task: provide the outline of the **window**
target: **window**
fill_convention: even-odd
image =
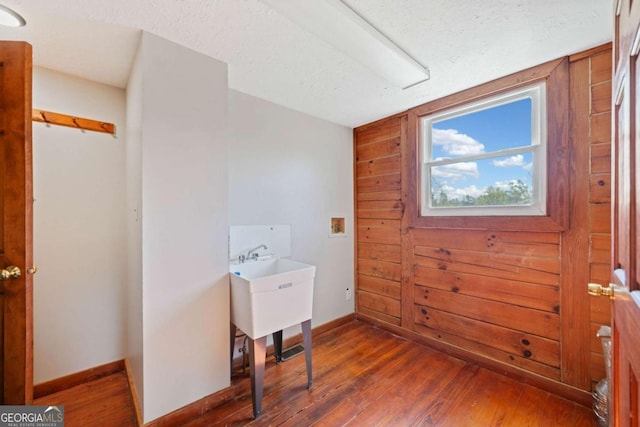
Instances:
[[[572,175],[570,139],[581,137],[569,119],[569,57],[555,60],[440,98],[410,109],[403,124],[403,134],[406,139],[406,167],[402,167],[403,215],[412,228],[442,228],[535,231],[559,231],[568,229],[571,212],[570,188]],[[521,143],[514,139],[504,140],[501,147],[495,148],[494,141],[459,124],[466,119],[482,123],[487,130],[506,129],[512,121],[502,109],[521,107],[531,122],[529,142]],[[453,198],[441,175],[446,175],[456,168],[461,169],[475,167],[465,175],[459,175],[455,185],[447,184],[463,193],[452,206],[432,206],[431,175],[436,179],[435,185],[441,184],[448,201]],[[484,146],[473,153],[467,153],[453,145],[437,145],[432,149],[427,137],[432,139],[434,126],[438,131],[457,130],[458,139],[462,133],[469,136]],[[484,197],[479,206],[472,205],[489,185],[510,193],[510,198],[504,198],[504,192],[497,192],[492,197],[507,201],[501,205],[490,205]],[[525,189],[517,180],[527,185],[526,192],[531,194],[531,202],[526,202],[517,195]],[[492,114],[503,120],[489,120],[482,116]],[[486,178],[500,173],[505,175],[482,183]],[[530,164],[531,171],[521,168]],[[478,189],[472,193],[472,184]],[[526,114],[527,104],[531,111]]]
[[[547,214],[546,204],[547,180],[546,83],[541,82],[477,101],[442,110],[420,117],[419,121],[421,154],[421,216],[543,216]]]

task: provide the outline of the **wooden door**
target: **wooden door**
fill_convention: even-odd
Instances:
[[[20,277],[0,281],[0,305],[2,312],[0,319],[0,330],[2,334],[0,341],[0,377],[2,381],[0,400],[3,404],[28,404],[32,403],[33,383],[32,294],[32,276],[26,272],[32,265],[32,156],[31,133],[31,81],[32,75],[31,46],[23,42],[0,42],[0,247],[0,275],[10,264],[21,269]]]
[[[638,254],[640,222],[637,191],[640,187],[640,173],[636,173],[636,165],[640,164],[640,99],[640,1],[620,0],[615,2],[613,111],[612,122],[613,201],[612,224],[612,282],[614,286],[612,316],[613,338],[613,413],[609,416],[614,426],[640,426],[639,410],[640,400],[640,258]]]

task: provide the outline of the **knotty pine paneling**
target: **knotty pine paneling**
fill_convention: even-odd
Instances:
[[[610,142],[606,143],[597,143],[591,144],[591,174],[602,173],[611,173],[611,146]]]
[[[423,266],[441,270],[472,274],[489,277],[522,281],[526,277],[527,281],[545,285],[557,286],[559,282],[558,259],[542,259],[540,263],[535,263],[535,258],[526,256],[517,256],[509,257],[498,254],[494,255],[489,252],[481,252],[449,249],[445,246],[439,247],[426,247],[416,245],[414,251],[416,266]],[[466,236],[458,239],[466,242]],[[548,270],[542,270],[543,267],[548,267]]]
[[[469,274],[430,268],[415,265],[415,284],[434,289],[449,291],[457,294],[475,296],[480,298],[497,300],[505,303],[533,309],[556,313],[560,312],[560,300],[557,286],[541,286],[540,284],[522,281],[518,281],[474,274]]]
[[[587,390],[591,389],[590,370],[590,331],[587,326],[590,320],[589,305],[589,297],[585,290],[585,283],[589,281],[588,271],[589,261],[589,243],[588,232],[590,225],[589,211],[585,208],[589,203],[590,180],[589,175],[589,163],[590,151],[589,146],[590,130],[586,118],[590,115],[592,92],[590,88],[590,61],[588,55],[582,59],[572,61],[570,65],[569,103],[570,113],[570,126],[569,137],[571,153],[570,168],[571,196],[568,201],[571,225],[562,235],[561,259],[564,260],[561,273],[563,279],[560,290],[560,298],[563,303],[561,309],[561,321],[563,325],[561,336],[562,349],[561,354],[561,369],[563,381],[577,388]]]
[[[599,114],[590,114],[591,130],[590,128],[591,136],[591,141],[592,149],[596,148],[598,143],[610,143],[611,139],[611,111],[606,111]],[[610,163],[611,148],[601,147],[602,151],[602,156],[609,158],[609,162],[605,162],[605,170],[610,170],[611,161]],[[592,172],[596,172],[593,168],[593,163],[592,166]]]
[[[377,143],[382,141],[393,140],[400,137],[400,121],[399,117],[393,117],[381,120],[355,129],[354,131],[355,137],[354,141],[356,149],[365,145]]]
[[[436,330],[417,323],[414,326],[415,331],[431,339],[459,347],[490,358],[531,372],[535,372],[547,378],[558,380],[560,379],[560,368],[541,363],[512,351],[504,351],[496,348],[495,346],[487,345],[477,340],[469,340],[454,334],[450,334],[441,330]],[[493,337],[489,337],[489,342],[496,339]]]
[[[593,261],[590,265],[590,270],[589,274],[592,282],[599,283],[607,283],[610,279],[611,272],[610,263],[593,263]]]
[[[400,156],[400,137],[395,137],[393,138],[363,145],[356,145],[356,162],[370,161],[391,156]]]
[[[401,193],[398,189],[397,191],[375,192],[359,192],[357,195],[357,202],[364,201],[382,201],[386,200],[401,201]]]
[[[612,59],[611,50],[603,52],[591,56],[590,60],[591,74],[591,84],[594,85],[600,83],[607,82],[611,82],[612,76],[612,66],[611,68]],[[609,120],[609,124],[611,123]]]
[[[415,283],[415,322],[421,325],[421,334],[433,329],[433,336],[446,331],[449,340],[463,342],[476,353],[490,358],[500,354],[500,359],[512,364],[522,358],[536,362],[527,364],[527,369],[542,375],[560,376],[560,303],[558,290],[560,279],[560,233],[519,232],[492,230],[487,231],[422,229],[415,231],[414,243]]]
[[[365,259],[377,261],[384,261],[397,264],[401,264],[401,247],[398,245],[391,245],[377,244],[366,242],[357,241],[357,259]]]
[[[393,190],[401,190],[401,174],[399,172],[381,176],[374,176],[364,177],[356,176],[356,187],[358,192],[369,193],[387,192]]]
[[[367,200],[363,201],[357,201],[356,206],[359,218],[388,219],[400,219],[402,214],[402,209],[401,202],[397,200]]]
[[[396,172],[400,169],[400,165],[401,159],[399,154],[394,156],[357,162],[356,174],[360,177],[385,175]]]
[[[610,111],[611,107],[611,80],[609,79],[608,81],[592,84],[591,89],[591,113],[601,113],[606,111]]]
[[[594,233],[611,234],[611,207],[610,203],[602,204],[591,203],[589,206],[591,221],[591,232]]]
[[[377,310],[372,310],[365,306],[357,302],[358,310],[358,315],[365,316],[387,323],[391,325],[400,326],[401,320],[396,316],[391,315]]]
[[[422,307],[428,307],[447,312],[456,312],[458,306],[465,306],[465,316],[472,319],[483,321],[489,320],[492,324],[518,330],[527,333],[559,340],[560,323],[558,314],[519,306],[491,299],[479,298],[458,293],[420,286],[416,286],[415,303]]]
[[[370,219],[366,218],[360,218],[358,222],[358,231],[357,236],[359,242],[365,242],[400,245],[401,241],[400,230],[400,221],[398,220]]]
[[[486,321],[480,321],[460,315],[416,305],[415,310],[415,323],[426,326],[436,331],[441,331],[471,341],[476,342],[514,355],[518,354],[548,366],[559,367],[559,355],[560,349],[559,342],[496,325]]]
[[[385,120],[354,130],[354,143],[356,194],[356,253],[357,257],[356,274],[356,311],[399,326],[402,312],[401,305],[401,219],[403,212],[401,197],[401,122],[399,117]]]
[[[359,305],[365,308],[386,314],[395,318],[400,318],[400,302],[397,298],[393,298],[377,294],[371,293],[360,288],[358,296],[359,296]]]
[[[605,285],[609,282],[611,255],[611,128],[611,103],[612,55],[611,51],[606,51],[590,57],[592,107],[588,120],[590,131],[590,178],[589,213],[592,226],[589,233],[590,245],[590,270],[589,281]],[[590,377],[593,385],[605,376],[604,359],[601,343],[595,334],[601,325],[610,325],[611,309],[609,299],[604,297],[590,297],[590,333],[592,340],[590,357],[591,361]]]
[[[570,58],[570,98],[569,106],[571,167],[566,177],[571,181],[571,220],[567,230],[530,231],[514,229],[516,223],[506,220],[504,229],[492,225],[482,229],[455,228],[463,222],[458,218],[440,228],[411,227],[406,215],[416,214],[415,207],[402,205],[416,189],[405,169],[412,167],[407,146],[416,140],[406,129],[415,126],[415,112],[420,113],[420,108],[354,129],[355,198],[357,229],[356,247],[357,289],[356,311],[358,315],[401,327],[426,338],[512,367],[587,391],[603,370],[599,340],[593,336],[598,326],[609,318],[608,302],[586,296],[586,280],[600,282],[608,280],[610,253],[611,123],[611,45],[606,45]]]
[[[594,324],[599,327],[601,325],[606,325],[609,323],[611,314],[610,307],[610,303],[607,297],[602,298],[594,297],[590,296],[590,303],[591,319]]]
[[[557,258],[559,254],[559,238],[557,233],[507,231],[505,232],[486,230],[434,229],[424,229],[424,232],[416,233],[415,242],[416,246],[445,246],[449,249],[460,249],[480,251],[494,254],[509,253],[518,255],[523,253],[529,256],[535,256],[551,258]]]
[[[611,257],[611,234],[598,234],[592,233],[590,236],[590,262],[592,263],[609,264]]]
[[[596,204],[607,203],[611,203],[611,183],[610,181],[611,177],[610,173],[602,173],[600,174],[592,174],[590,177],[590,202]]]
[[[363,275],[359,279],[358,284],[359,290],[366,291],[375,294],[388,297],[394,299],[399,300],[401,296],[400,282],[384,279]]]
[[[401,268],[400,264],[368,259],[358,259],[358,275],[364,275],[400,282],[401,278]]]

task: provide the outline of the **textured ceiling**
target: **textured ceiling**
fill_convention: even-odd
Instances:
[[[352,8],[430,70],[431,80],[404,91],[276,12],[259,0],[0,0],[2,4],[13,8],[25,17],[28,26],[16,29],[0,29],[0,38],[7,40],[26,40],[34,45],[34,64],[112,85],[125,88],[141,29],[155,34],[228,63],[231,88],[322,118],[352,127],[375,120],[437,98],[543,62],[599,45],[610,40],[612,32],[612,1],[606,0],[343,0]]]

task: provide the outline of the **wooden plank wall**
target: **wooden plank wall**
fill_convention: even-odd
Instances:
[[[399,117],[393,117],[355,130],[356,211],[357,241],[356,259],[357,285],[356,300],[357,312],[368,315],[394,325],[400,325],[401,309],[401,233],[400,226],[403,209],[401,199],[401,129]]]
[[[606,285],[610,282],[611,246],[611,111],[612,54],[610,50],[586,58],[590,64],[590,80],[589,84],[591,99],[589,114],[590,136],[590,175],[589,212],[591,225],[590,232],[590,282]],[[601,342],[595,335],[601,325],[610,325],[611,313],[609,299],[601,297],[590,297],[591,343],[591,378],[594,383],[605,376],[603,353]]]
[[[416,230],[414,251],[416,268],[415,272],[414,313],[415,329],[425,335],[472,351],[477,354],[518,366],[556,380],[560,380],[559,255],[560,249],[558,233],[507,232],[499,230],[474,231],[450,229],[446,230]]]
[[[408,115],[400,114],[354,129],[356,214],[357,229],[356,250],[356,311],[359,317],[390,324],[440,343],[555,381],[586,390],[604,375],[601,344],[594,334],[599,325],[609,323],[608,299],[586,296],[586,283],[574,282],[585,280],[608,284],[610,255],[610,164],[611,46],[607,45],[572,57],[571,109],[573,155],[573,165],[572,200],[573,215],[580,216],[568,232],[536,232],[524,231],[410,228],[403,218],[403,196],[410,184],[403,181],[407,137],[403,135]],[[569,264],[574,254],[585,254],[578,268]],[[577,274],[583,264],[589,272]]]

